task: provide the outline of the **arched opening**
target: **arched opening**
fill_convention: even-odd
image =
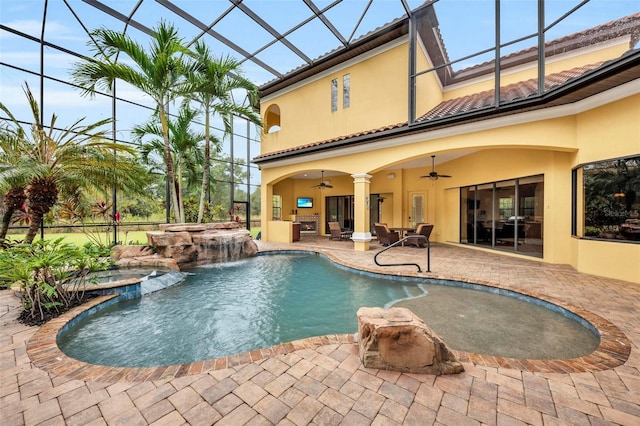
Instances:
[[[266,133],[272,133],[276,132],[280,130],[281,121],[280,110],[279,106],[276,104],[271,104],[266,110],[264,119],[265,125],[264,129]]]

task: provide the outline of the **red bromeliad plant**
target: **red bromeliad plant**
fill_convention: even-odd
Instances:
[[[111,232],[114,225],[118,226],[122,225],[122,216],[120,212],[112,213],[112,204],[107,203],[105,200],[100,200],[91,205],[90,210],[84,207],[78,199],[74,199],[62,203],[62,207],[59,212],[59,217],[72,223],[79,223],[82,227],[82,232],[94,243],[101,247],[105,247],[109,245]],[[103,232],[106,236],[105,240],[103,243],[101,235]]]
[[[59,194],[70,188],[77,190],[87,188],[102,192],[106,188],[115,188],[143,194],[148,177],[144,168],[139,165],[134,157],[135,150],[122,144],[108,142],[108,124],[112,121],[108,119],[86,125],[82,124],[84,118],[77,120],[67,128],[61,130],[56,126],[57,116],[53,114],[49,123],[45,125],[40,119],[40,108],[29,88],[25,82],[24,91],[33,117],[27,131],[23,126],[1,102],[0,110],[9,117],[0,134],[0,188],[19,191],[21,187],[26,198],[27,211],[32,215],[24,242],[30,243],[34,240],[45,216],[58,201]]]

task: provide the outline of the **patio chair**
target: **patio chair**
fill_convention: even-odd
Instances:
[[[387,225],[382,223],[375,223],[375,229],[378,240],[383,246],[387,246],[396,242],[400,239],[399,233],[394,231],[390,231]]]
[[[329,240],[338,240],[347,239],[351,237],[352,233],[351,231],[344,228],[341,228],[339,222],[328,222],[329,229],[330,231],[330,235]]]
[[[414,232],[409,231],[408,238],[405,242],[408,245],[412,245],[418,247],[426,247],[428,241],[425,241],[429,239],[434,226],[433,224],[423,223],[419,223]],[[419,237],[415,235],[423,235],[426,239]]]

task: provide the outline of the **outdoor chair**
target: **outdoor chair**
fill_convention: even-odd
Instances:
[[[418,247],[426,247],[426,246],[432,232],[434,225],[425,223],[420,223],[414,232],[409,231],[408,238],[405,242],[408,245],[412,245]],[[421,235],[427,238],[425,239],[421,237],[417,237],[417,235]]]
[[[383,246],[387,246],[396,242],[399,241],[400,237],[399,233],[394,231],[390,231],[387,225],[382,223],[375,223],[375,229],[378,240]]]
[[[351,231],[344,228],[341,228],[339,222],[328,222],[329,229],[330,231],[330,235],[329,240],[338,240],[347,239],[351,237],[352,233]]]

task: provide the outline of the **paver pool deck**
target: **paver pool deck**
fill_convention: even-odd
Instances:
[[[587,317],[604,335],[598,352],[578,359],[548,361],[512,360],[458,352],[466,372],[449,376],[410,374],[364,368],[360,363],[353,334],[313,338],[220,359],[179,366],[144,369],[128,369],[92,366],[68,358],[55,347],[55,335],[66,319],[55,320],[41,327],[28,327],[17,322],[20,301],[7,290],[0,291],[0,425],[185,425],[269,425],[343,424],[348,425],[435,425],[553,425],[557,424],[598,425],[613,424],[640,425],[640,284],[578,273],[570,267],[452,245],[433,244],[431,250],[431,273],[418,274],[414,266],[378,267],[372,258],[379,247],[375,243],[369,252],[354,252],[350,242],[304,236],[301,241],[289,245],[259,242],[260,250],[314,250],[350,267],[393,274],[442,278],[493,285],[543,297]],[[382,254],[382,262],[414,261],[426,267],[425,250],[400,246]]]

